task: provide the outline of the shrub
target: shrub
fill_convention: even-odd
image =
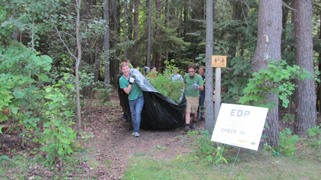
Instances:
[[[196,150],[196,154],[198,157],[200,159],[210,163],[214,163],[216,165],[227,164],[228,162],[224,155],[225,150],[223,145],[219,144],[217,144],[211,141],[211,136],[208,131],[201,131],[201,136],[199,137],[196,136],[195,140]],[[197,135],[196,131],[192,131],[188,133],[192,136],[194,135]]]
[[[175,72],[179,72],[178,68],[177,68],[173,65],[172,65],[167,61],[164,63],[166,64],[166,68],[163,73],[159,74],[156,77],[153,73],[153,76],[147,76],[147,78],[152,85],[154,86],[157,91],[177,103],[181,102],[184,89],[184,82],[182,81],[176,81],[172,80],[172,78]]]
[[[288,156],[292,157],[294,154],[296,150],[296,145],[299,139],[300,138],[296,135],[292,135],[292,131],[288,128],[286,128],[280,132],[280,138],[279,143],[277,149],[280,153],[285,155]]]
[[[319,126],[314,126],[316,127],[309,128],[308,131],[308,139],[309,137],[308,141],[311,147],[315,148],[319,148],[321,144],[321,130]]]
[[[275,104],[266,101],[266,96],[270,93],[275,93],[282,102],[282,107],[288,107],[289,101],[289,96],[293,94],[295,87],[293,80],[300,79],[311,78],[311,74],[307,71],[303,69],[296,65],[291,66],[286,63],[287,62],[283,60],[278,62],[274,61],[269,61],[267,68],[261,70],[257,72],[253,73],[253,77],[249,81],[246,88],[243,90],[244,96],[240,98],[239,102],[242,104],[256,105],[258,106],[272,108]]]

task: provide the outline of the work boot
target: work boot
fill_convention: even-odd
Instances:
[[[194,130],[196,128],[195,121],[193,121],[190,125],[190,129]]]
[[[190,125],[188,124],[186,124],[184,128],[184,131],[187,132],[191,130]]]

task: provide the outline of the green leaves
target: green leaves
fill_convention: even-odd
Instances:
[[[296,65],[291,66],[286,63],[287,62],[283,60],[279,62],[273,61],[269,61],[267,68],[259,70],[261,71],[254,73],[253,72],[253,76],[249,81],[246,88],[243,90],[244,96],[239,99],[240,104],[250,104],[265,107],[272,108],[275,104],[266,101],[266,96],[270,93],[275,93],[281,101],[283,107],[288,107],[289,103],[289,97],[292,95],[295,88],[294,80],[301,80],[307,78],[312,78],[311,74],[307,71],[300,69],[300,67]]]
[[[22,138],[26,136],[31,137],[34,142],[41,142],[42,146],[41,150],[48,154],[47,162],[53,163],[56,158],[62,159],[67,155],[73,152],[73,143],[76,135],[72,128],[72,123],[74,113],[68,96],[73,89],[73,85],[66,82],[72,76],[64,76],[58,83],[51,86],[44,87],[45,83],[50,81],[49,76],[49,72],[51,68],[52,59],[48,56],[44,55],[40,55],[35,51],[26,47],[12,40],[9,45],[5,47],[0,46],[0,122],[7,121],[13,121],[9,123],[18,123],[24,126],[24,130],[21,134]],[[43,122],[43,132],[39,125],[39,121]]]
[[[41,141],[44,146],[40,148],[48,155],[47,161],[49,164],[53,163],[56,158],[62,160],[69,154],[73,152],[73,144],[76,137],[76,134],[71,127],[73,123],[72,120],[74,113],[69,105],[69,101],[66,95],[60,90],[59,85],[55,85],[53,86],[49,86],[44,89],[46,93],[45,97],[47,101],[45,104],[46,108],[45,115],[45,120],[44,127],[45,129],[41,137]]]
[[[180,103],[181,97],[183,93],[184,84],[183,81],[173,81],[172,78],[174,74],[174,72],[179,72],[178,68],[173,65],[168,61],[165,62],[166,66],[166,67],[165,71],[161,74],[148,74],[147,77],[149,81],[155,88],[158,92],[174,101],[174,102],[179,103]]]
[[[294,154],[296,150],[296,145],[299,139],[300,138],[296,135],[292,135],[292,131],[288,128],[284,128],[280,133],[280,139],[279,144],[277,148],[278,151],[287,156],[288,156],[292,157]]]

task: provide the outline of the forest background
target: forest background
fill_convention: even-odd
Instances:
[[[62,158],[73,152],[73,144],[76,134],[71,126],[76,122],[79,134],[81,130],[81,109],[84,97],[93,97],[97,93],[106,97],[111,89],[117,85],[120,61],[129,58],[134,67],[155,66],[161,74],[166,68],[166,60],[179,69],[182,75],[186,72],[188,64],[193,63],[206,66],[207,97],[212,94],[215,69],[209,66],[210,59],[207,53],[228,56],[227,67],[222,69],[222,102],[256,105],[267,105],[270,109],[267,121],[266,142],[275,147],[279,141],[279,118],[286,118],[293,122],[292,131],[298,135],[307,136],[310,128],[317,127],[317,111],[321,110],[320,102],[321,92],[319,81],[321,42],[320,32],[321,2],[292,0],[277,1],[237,0],[196,1],[186,0],[110,0],[99,1],[43,0],[1,0],[0,15],[1,28],[0,33],[0,124],[0,133],[4,134],[10,128],[19,130],[22,146],[26,143],[41,143],[40,150],[48,154],[48,163],[57,163],[57,157]],[[207,129],[214,129],[213,110],[207,110],[206,123]],[[213,3],[212,11],[205,11]],[[208,32],[208,24],[212,24],[213,28]],[[210,31],[214,39],[208,39]],[[214,20],[209,20],[210,14]],[[206,102],[209,108],[211,102]]]

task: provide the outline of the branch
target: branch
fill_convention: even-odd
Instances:
[[[289,8],[289,9],[294,11],[295,9],[286,4],[283,0],[282,3],[282,5],[288,8]]]
[[[56,26],[55,29],[58,35],[59,39],[60,39],[64,46],[72,57],[76,60],[77,60],[77,58],[70,50],[62,38],[60,32],[57,28]]]

